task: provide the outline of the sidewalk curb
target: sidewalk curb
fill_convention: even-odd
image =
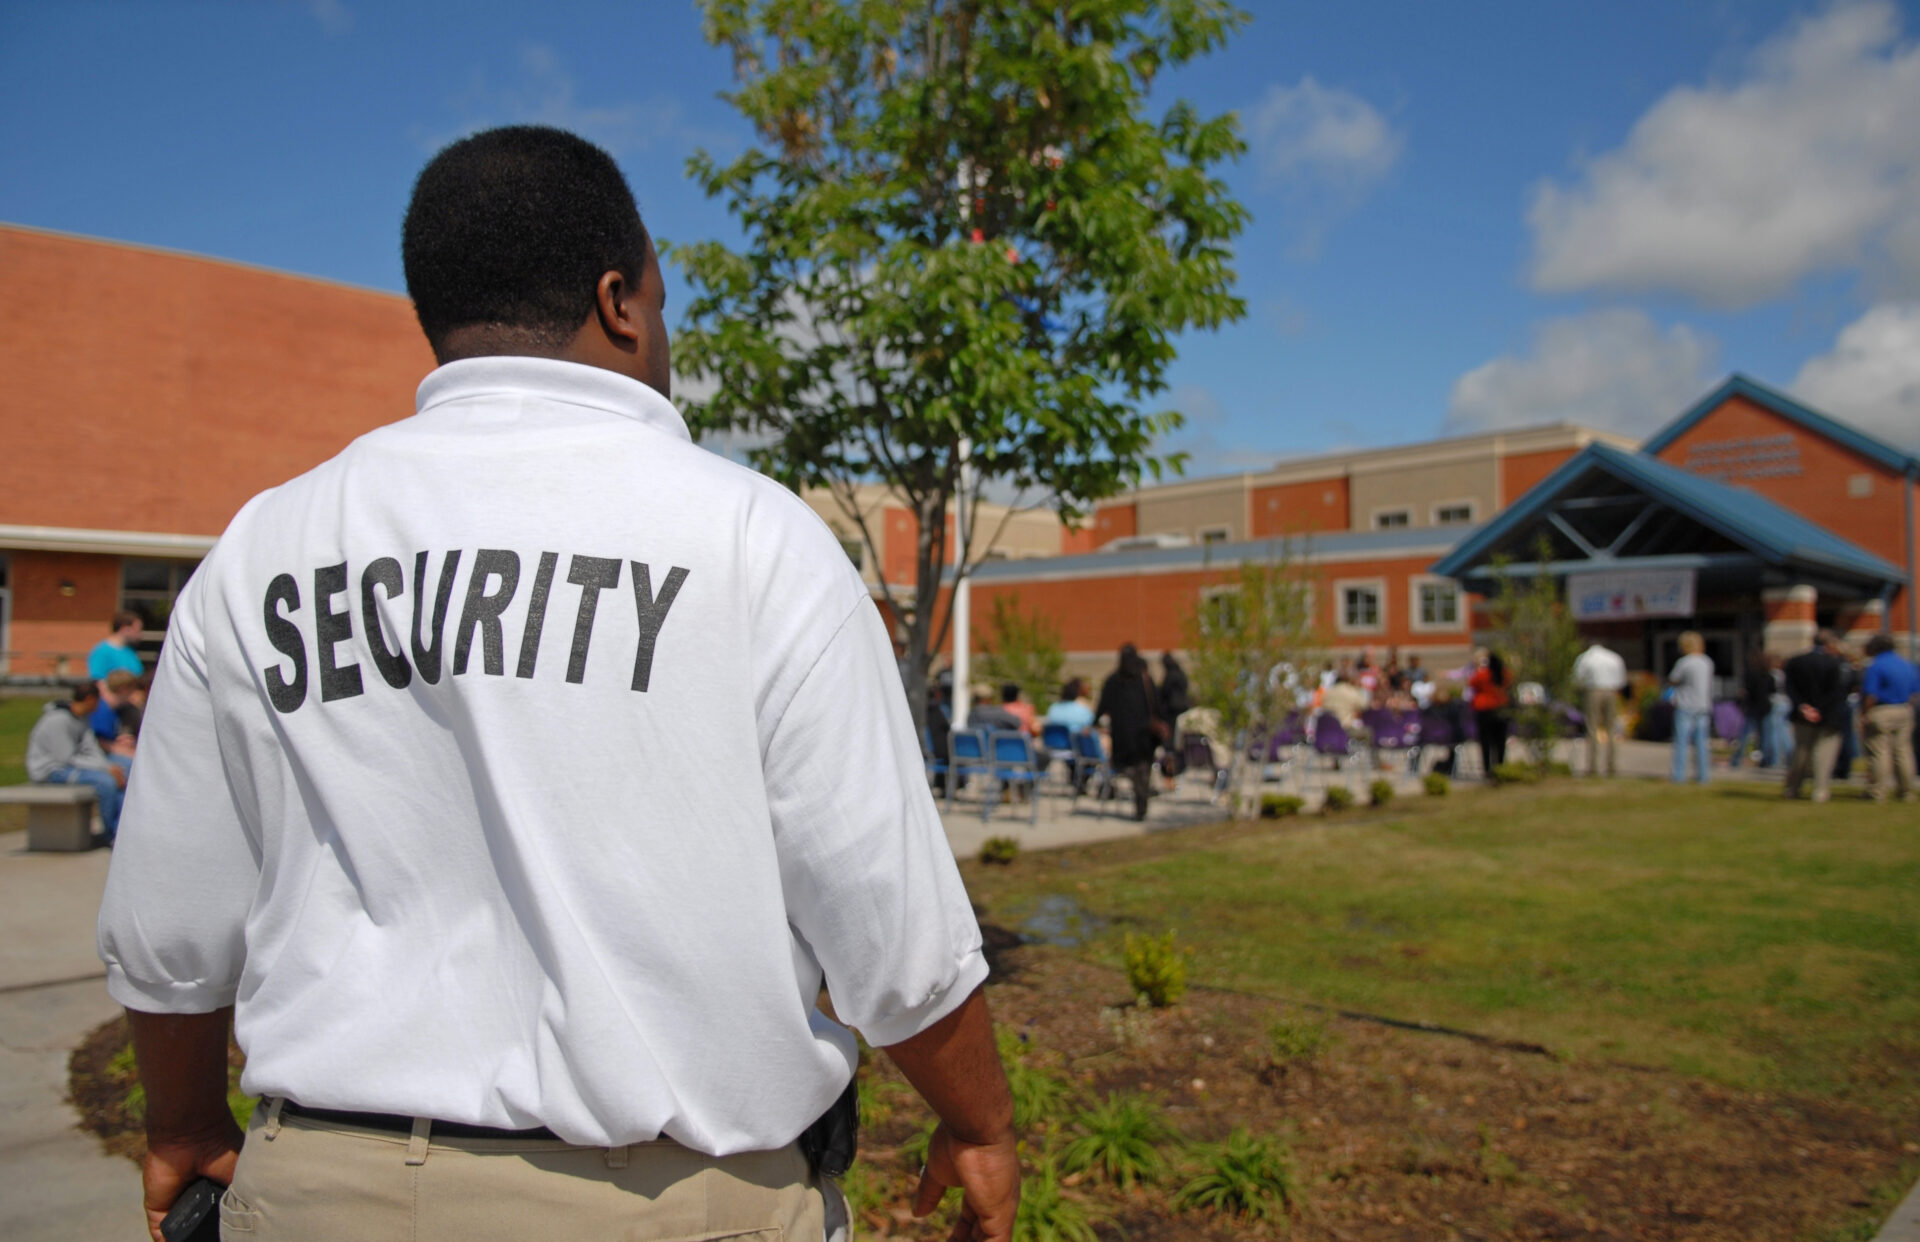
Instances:
[[[1916,1183],[1874,1236],[1873,1242],[1920,1242],[1920,1181]]]

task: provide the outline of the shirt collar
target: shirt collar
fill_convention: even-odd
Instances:
[[[422,380],[416,394],[416,413],[458,401],[494,396],[545,399],[616,414],[685,441],[692,441],[685,421],[670,401],[640,381],[602,368],[555,359],[500,355],[459,360],[438,367]]]

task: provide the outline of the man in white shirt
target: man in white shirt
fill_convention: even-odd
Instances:
[[[984,999],[980,937],[930,796],[884,625],[830,531],[786,489],[695,447],[672,404],[660,268],[623,176],[600,149],[556,130],[514,127],[465,138],[435,157],[417,182],[402,240],[409,290],[440,367],[420,385],[417,416],[367,434],[325,465],[248,503],[195,575],[173,613],[99,927],[110,992],[128,1007],[147,1098],[149,1228],[197,1175],[232,1184],[220,1207],[227,1236],[436,1238],[822,1236],[845,1206],[796,1137],[848,1098],[856,1041],[815,1007],[824,980],[838,1018],[885,1048],[940,1116],[915,1210],[962,1188],[961,1237],[1007,1240],[1019,1194],[1009,1097]],[[224,1103],[228,1013],[248,1059],[243,1088],[264,1098],[242,1147]]]
[[[1610,777],[1617,775],[1617,762],[1620,694],[1628,682],[1626,665],[1622,657],[1596,640],[1576,660],[1573,671],[1575,683],[1582,688],[1588,740],[1588,774],[1595,777],[1599,771],[1599,753],[1603,745],[1606,753],[1606,774]]]

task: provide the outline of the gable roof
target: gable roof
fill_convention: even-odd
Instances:
[[[1770,567],[1818,569],[1882,583],[1905,583],[1906,575],[1894,565],[1752,491],[1695,475],[1643,453],[1630,453],[1597,441],[1563,464],[1509,508],[1473,533],[1433,567],[1434,574],[1458,578],[1477,570],[1504,541],[1536,519],[1544,518],[1560,496],[1593,471],[1602,471],[1654,501],[1719,534]],[[1595,562],[1596,566],[1611,563],[1631,567],[1631,558]]]
[[[1656,456],[1729,399],[1738,395],[1785,419],[1848,448],[1899,474],[1920,471],[1920,460],[1856,428],[1821,413],[1768,386],[1737,372],[1640,446],[1642,454]]]

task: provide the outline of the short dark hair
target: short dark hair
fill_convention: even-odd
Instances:
[[[1890,635],[1884,632],[1876,632],[1866,642],[1865,651],[1868,656],[1875,656],[1893,651],[1895,645]]]
[[[69,694],[69,702],[76,704],[98,697],[100,692],[96,683],[89,681],[79,681],[72,684]]]
[[[116,632],[129,624],[140,623],[144,626],[144,620],[139,614],[128,610],[122,610],[114,613],[110,621],[110,631]]]
[[[437,356],[449,330],[476,324],[508,329],[514,339],[556,349],[570,341],[592,311],[601,275],[617,269],[630,285],[638,282],[648,239],[630,188],[613,159],[604,150],[566,131],[541,126],[515,126],[482,131],[449,145],[429,162],[417,179],[403,225],[402,254],[406,282],[422,328]]]
[[[1021,691],[1018,683],[1006,682],[999,689],[1002,703],[1013,703],[1019,699]]]

